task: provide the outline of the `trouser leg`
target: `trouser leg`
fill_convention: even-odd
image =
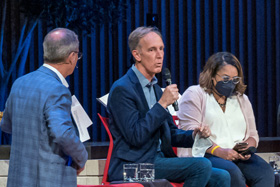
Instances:
[[[225,170],[216,168],[212,168],[212,172],[210,178],[208,182],[207,187],[230,187],[231,183],[231,180],[229,172]]]
[[[202,158],[192,158],[194,157],[182,158],[175,157],[173,158],[165,158],[161,156],[157,156],[157,157],[154,164],[155,164],[155,178],[159,179],[162,178],[166,179],[172,182],[184,182],[184,187],[205,187],[210,177],[212,172],[211,173],[212,168],[211,164],[208,159]]]
[[[236,163],[237,165],[240,169],[245,177],[249,186],[252,187],[274,187],[275,178],[272,167],[265,161],[262,158],[255,154],[253,154],[249,160],[245,161],[240,161]]]
[[[246,187],[246,182],[245,178],[243,174],[236,164],[234,162],[223,159],[209,154],[205,154],[205,158],[206,156],[211,162],[213,167],[223,169],[229,172],[231,179],[231,187]]]

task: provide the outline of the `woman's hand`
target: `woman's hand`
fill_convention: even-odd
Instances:
[[[251,155],[250,154],[246,155],[242,156],[244,155],[239,154],[239,159],[244,161],[250,159]]]
[[[219,148],[215,150],[214,155],[224,159],[226,160],[233,161],[238,160],[240,158],[238,152],[234,151],[236,150],[230,149]]]

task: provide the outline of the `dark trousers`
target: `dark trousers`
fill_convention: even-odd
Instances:
[[[253,154],[249,160],[245,161],[238,161],[234,162],[226,160],[223,159],[206,153],[205,157],[209,159],[212,163],[213,167],[220,168],[226,170],[230,173],[231,179],[231,187],[245,187],[247,183],[250,187],[274,187],[274,183],[275,179],[273,171],[271,166],[265,161],[260,157],[254,154]]]
[[[211,162],[204,158],[192,158],[194,157],[180,158],[176,157],[172,158],[165,158],[162,153],[158,153],[155,162],[155,178],[160,179],[164,178],[172,182],[184,182],[184,187],[229,187],[230,185],[230,176],[227,171],[215,168],[212,168]]]

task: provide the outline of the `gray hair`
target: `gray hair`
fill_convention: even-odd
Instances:
[[[143,27],[139,27],[134,30],[129,36],[128,41],[129,47],[131,52],[137,48],[138,47],[142,48],[141,47],[139,44],[140,39],[144,37],[147,34],[151,32],[153,32],[157,34],[162,38],[162,36],[158,29],[155,27],[151,27],[141,26]]]
[[[64,61],[66,57],[68,57],[71,52],[76,51],[79,49],[79,43],[78,36],[72,31],[68,29],[64,28],[56,28],[51,31],[45,36],[43,44],[44,56],[44,61],[50,63],[57,63],[62,62]]]

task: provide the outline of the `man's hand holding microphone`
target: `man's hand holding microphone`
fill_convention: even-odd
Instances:
[[[163,77],[166,82],[167,85],[164,91],[162,96],[158,102],[165,108],[167,108],[171,103],[173,106],[175,111],[177,111],[179,110],[177,101],[179,98],[179,89],[178,89],[176,84],[172,84],[170,71],[169,70],[168,68],[165,68],[163,72]],[[203,125],[202,126],[194,129],[193,133],[193,137],[195,137],[197,133],[199,133],[201,138],[207,138],[211,135],[211,131],[208,125]]]

